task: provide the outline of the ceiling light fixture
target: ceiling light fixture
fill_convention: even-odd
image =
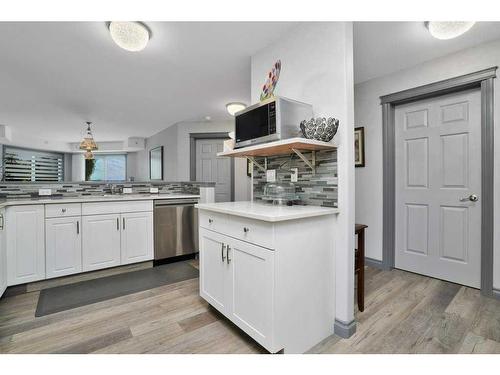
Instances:
[[[151,34],[148,28],[143,24],[139,22],[118,22],[114,21],[109,23],[109,31],[114,42],[120,47],[128,51],[136,52],[144,49],[149,41]]]
[[[457,21],[453,22],[447,21],[442,22],[434,21],[428,21],[424,23],[426,27],[429,31],[432,36],[438,39],[445,40],[454,38],[459,36],[463,34],[469,30],[476,22],[461,21]]]
[[[226,109],[228,113],[232,116],[233,116],[238,112],[246,108],[246,106],[244,103],[238,102],[232,102],[227,104],[226,105]]]

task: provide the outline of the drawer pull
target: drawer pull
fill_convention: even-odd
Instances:
[[[66,213],[66,208],[63,208],[61,209],[62,213]]]
[[[221,248],[221,254],[222,262],[224,262],[226,258],[225,258],[224,254],[224,250],[226,246],[223,242]]]
[[[77,226],[76,224],[77,232],[77,236],[80,232],[79,225],[79,221],[76,222]]]
[[[212,224],[213,223],[213,219],[209,218],[208,220],[209,224]]]
[[[243,229],[244,233],[248,233],[250,229],[248,227],[244,227]]]

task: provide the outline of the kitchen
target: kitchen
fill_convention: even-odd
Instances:
[[[2,324],[0,349],[6,353],[80,353],[205,352],[190,343],[194,334],[209,342],[225,336],[228,342],[212,352],[304,353],[333,334],[348,338],[355,332],[354,308],[353,253],[342,249],[355,247],[347,229],[353,225],[353,214],[341,210],[353,200],[352,179],[352,111],[349,78],[336,76],[332,63],[345,72],[352,57],[352,31],[346,23],[179,23],[89,22],[85,23],[0,23],[4,37],[0,43],[10,50],[2,71],[11,91],[20,95],[5,96],[1,125],[2,161],[1,206],[2,293],[0,312],[7,318]],[[231,34],[234,41],[251,32],[255,39],[229,52],[217,39],[220,34]],[[171,91],[188,90],[189,101],[162,102],[156,93],[164,92],[167,80]],[[312,36],[324,45],[313,60],[303,62],[303,51]],[[224,54],[226,74],[234,78],[218,85],[220,66],[209,58],[215,53]],[[313,80],[307,95],[299,94],[312,73],[323,78],[321,82]],[[103,319],[117,309],[126,315],[105,326]],[[194,71],[192,56],[206,60],[205,66]],[[20,98],[34,102],[30,110],[21,110]],[[50,54],[67,54],[54,66]],[[166,49],[164,40],[168,36],[179,40]],[[150,301],[152,311],[139,306],[140,300]],[[19,34],[18,44],[9,43],[8,35]],[[74,324],[73,333],[64,334],[64,329]],[[20,301],[28,308],[18,315]],[[261,86],[268,79],[267,88],[261,97]],[[39,94],[44,87],[51,87],[44,97]],[[327,89],[334,85],[341,91],[333,93]],[[86,315],[90,322],[75,323]],[[43,131],[39,131],[39,119],[44,119]],[[204,82],[199,90],[192,80]],[[193,112],[189,102],[200,103]],[[18,60],[33,62],[19,67]],[[252,125],[258,120],[262,125],[259,130]],[[52,104],[63,100],[66,104],[61,107]],[[197,45],[195,53],[185,46]],[[31,80],[14,79],[22,74]],[[175,328],[171,321],[178,310]],[[314,251],[304,251],[314,242]],[[210,49],[200,48],[204,40]]]

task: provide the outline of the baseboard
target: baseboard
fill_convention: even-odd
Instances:
[[[383,270],[386,270],[386,266],[384,265],[382,261],[376,259],[370,258],[365,256],[365,265]]]
[[[492,293],[494,298],[500,300],[500,290],[494,289],[493,288]]]
[[[352,336],[356,331],[356,321],[353,319],[351,322],[347,323],[337,319],[335,319],[334,328],[334,333],[340,337],[343,338],[348,338]]]

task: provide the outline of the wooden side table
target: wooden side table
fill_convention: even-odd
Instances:
[[[360,312],[364,311],[364,277],[365,255],[365,234],[364,230],[369,226],[362,224],[355,224],[355,233],[358,237],[358,247],[355,251],[355,272],[357,275],[357,298],[358,308]]]

